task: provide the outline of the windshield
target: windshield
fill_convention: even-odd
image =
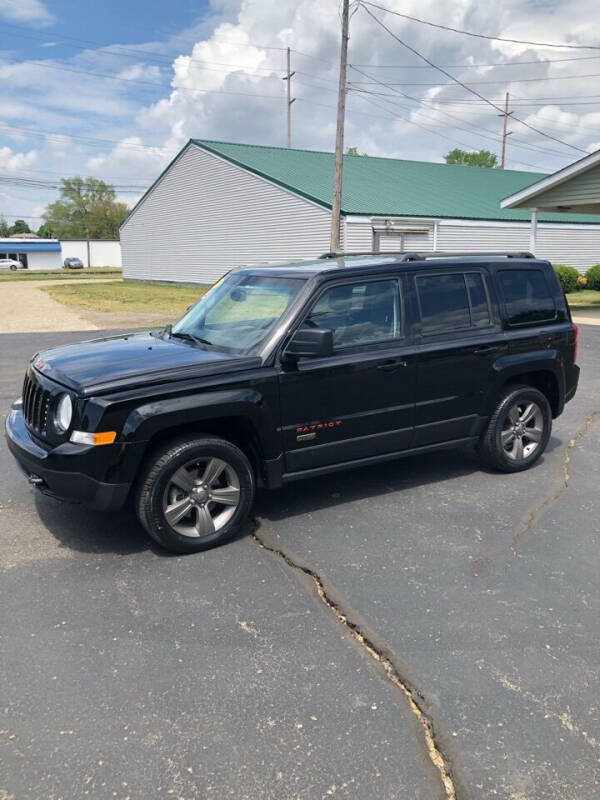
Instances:
[[[232,272],[214,285],[203,297],[172,329],[172,335],[195,340],[204,345],[235,352],[252,354],[258,350],[258,346],[270,332],[303,284],[304,279],[252,275],[240,272]]]

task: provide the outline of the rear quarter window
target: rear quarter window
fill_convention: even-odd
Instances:
[[[518,325],[553,320],[556,316],[556,307],[552,297],[550,288],[542,271],[530,269],[524,270],[513,269],[515,270],[499,270],[498,279],[507,314],[507,320],[510,325]]]

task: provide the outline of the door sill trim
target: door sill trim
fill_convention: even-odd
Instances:
[[[408,456],[421,454],[442,449],[451,449],[473,444],[480,438],[476,436],[471,436],[444,442],[431,444],[354,460],[286,473],[282,474],[282,482],[287,483],[302,479],[360,467],[401,458]]]

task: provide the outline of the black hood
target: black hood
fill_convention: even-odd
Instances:
[[[161,338],[147,332],[103,338],[59,347],[41,352],[34,358],[33,367],[48,377],[84,395],[163,381],[183,380],[203,375],[235,371],[260,366],[261,360],[257,357],[239,356],[204,348],[177,338]]]

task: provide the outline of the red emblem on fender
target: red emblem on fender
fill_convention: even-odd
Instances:
[[[319,430],[335,428],[342,425],[342,420],[339,419],[326,422],[318,422],[296,427],[296,433],[301,434],[315,432]]]

